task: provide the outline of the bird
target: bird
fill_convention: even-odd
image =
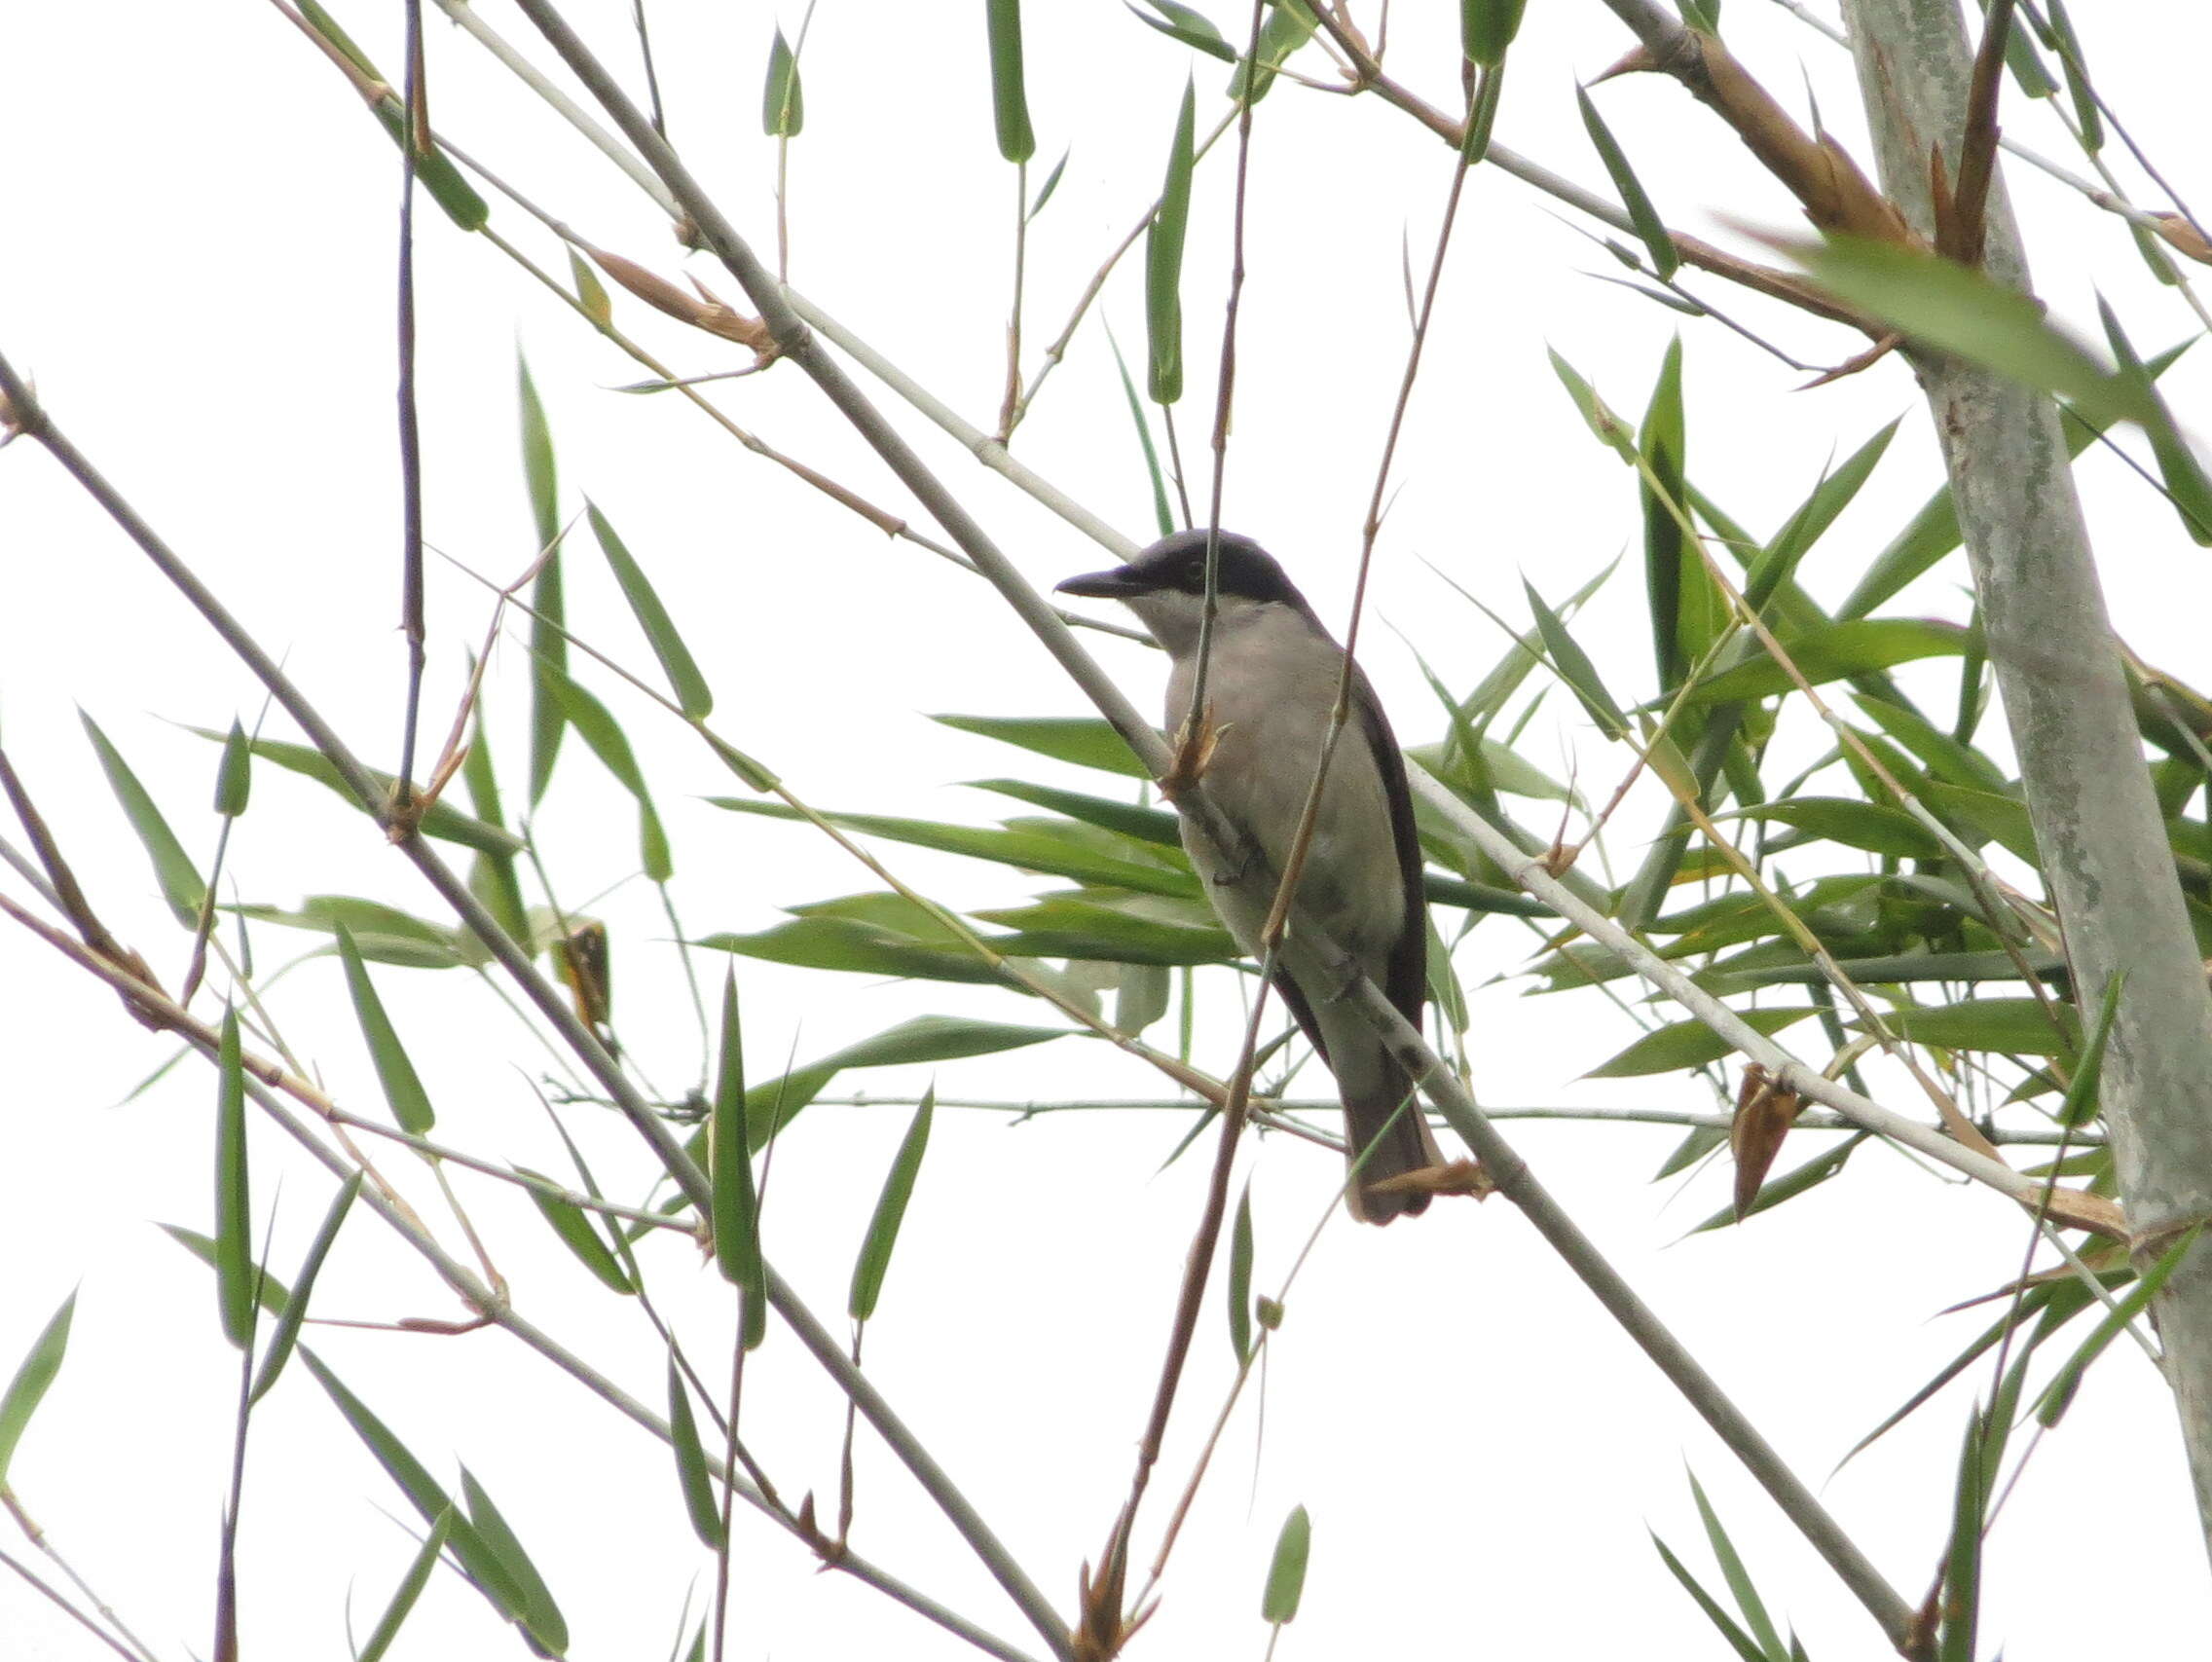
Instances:
[[[1274,558],[1248,536],[1198,529],[1165,536],[1119,568],[1074,576],[1057,584],[1058,593],[1122,601],[1171,659],[1166,707],[1167,730],[1187,733],[1201,655],[1209,541],[1214,542],[1214,611],[1195,754],[1207,796],[1278,876],[1284,871],[1330,728],[1347,657]],[[1300,905],[1418,1030],[1425,1002],[1427,937],[1421,858],[1402,754],[1371,683],[1354,663],[1350,670],[1348,718],[1330,763],[1297,894]],[[1426,1192],[1375,1192],[1375,1183],[1442,1163],[1410,1076],[1345,994],[1343,978],[1321,984],[1278,969],[1272,982],[1306,1036],[1333,1072],[1346,1115],[1347,1161],[1359,1162],[1345,1194],[1353,1218],[1378,1225],[1426,1209]],[[1258,959],[1276,882],[1244,882],[1245,870],[1220,868],[1214,849],[1185,819],[1181,836],[1215,912],[1244,952]]]

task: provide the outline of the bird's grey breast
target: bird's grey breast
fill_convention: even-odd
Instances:
[[[1285,866],[1329,732],[1345,660],[1341,649],[1303,616],[1285,606],[1223,607],[1216,621],[1204,692],[1214,744],[1203,777],[1208,794],[1224,813],[1253,838],[1277,875]],[[1355,707],[1333,754],[1301,883],[1300,900],[1377,980],[1404,923],[1404,891],[1385,788]],[[1272,896],[1244,884],[1234,897],[1216,890],[1215,901],[1247,951],[1256,951],[1256,939]],[[1180,727],[1190,710],[1198,670],[1196,650],[1174,653],[1166,712],[1171,731]],[[1196,865],[1210,877],[1207,855],[1185,833]]]

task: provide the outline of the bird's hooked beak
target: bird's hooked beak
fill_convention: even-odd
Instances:
[[[1055,591],[1088,598],[1124,599],[1149,592],[1151,586],[1133,573],[1131,568],[1124,566],[1116,569],[1073,576],[1055,585]]]

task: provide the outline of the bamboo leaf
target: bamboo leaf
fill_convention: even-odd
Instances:
[[[1241,1191],[1234,1221],[1226,1290],[1229,1330],[1234,1353],[1240,1367],[1252,1357],[1251,1309],[1251,1281],[1254,1254],[1254,1243],[1249,1180]]]
[[[712,714],[712,691],[648,578],[596,504],[587,503],[587,515],[606,557],[673,690],[686,720],[697,721]]]
[[[2212,545],[2212,487],[2146,367],[2133,349],[2109,302],[2099,295],[2098,308],[2108,342],[2122,375],[2150,412],[2144,424],[2170,501],[2188,534],[2198,546]]]
[[[1243,955],[1227,931],[1217,926],[1191,927],[1134,915],[1102,904],[1067,897],[1052,897],[1026,906],[977,911],[976,917],[1015,930],[1015,935],[991,938],[992,949],[1010,957],[1062,958],[1139,965],[1181,966],[1234,963]]]
[[[2063,0],[2048,0],[2047,13],[2050,29],[2055,38],[2069,96],[2074,104],[2083,147],[2092,153],[2101,149],[2104,142],[2103,121],[2093,90],[2087,78],[2084,57]]]
[[[1025,97],[1019,0],[985,0],[995,129],[1000,154],[1009,163],[1025,164],[1035,153],[1035,140]]]
[[[1008,778],[967,781],[971,788],[994,792],[1124,835],[1181,853],[1178,817],[1171,811]]]
[[[1662,690],[1672,692],[1705,655],[1725,618],[1725,608],[1677,514],[1687,501],[1684,474],[1686,432],[1681,385],[1681,348],[1678,335],[1670,343],[1639,434],[1640,485],[1655,660]]]
[[[1716,1560],[1752,1635],[1769,1662],[1788,1662],[1786,1650],[1742,1560],[1693,1472],[1689,1480],[1695,1501]]]
[[[1793,577],[1799,562],[1860,492],[1888,448],[1901,418],[1885,425],[1832,472],[1826,473],[1773,541],[1753,559],[1743,585],[1746,602],[1754,610],[1761,610],[1779,588]]]
[[[544,560],[533,584],[531,643],[534,684],[529,800],[533,807],[541,799],[549,782],[565,728],[554,688],[568,678],[565,596],[560,547],[563,532],[558,509],[557,468],[547,419],[526,361],[518,355],[518,388],[523,463],[535,536],[535,551]]]
[[[451,1532],[454,1514],[450,1507],[438,1517],[357,1655],[354,1662],[382,1662],[416,1604],[443,1551]]]
[[[765,1337],[765,1276],[759,1242],[758,1202],[752,1163],[751,1111],[745,1085],[741,1023],[733,967],[724,979],[718,1068],[710,1130],[713,1234],[718,1266],[723,1276],[741,1291],[741,1342],[745,1349],[756,1348]]]
[[[1144,406],[1136,390],[1110,326],[1107,334],[1127,407],[1138,437],[1151,487],[1157,530],[1161,538],[1171,535],[1176,528],[1168,500],[1166,482]],[[940,717],[937,719],[957,725],[963,720],[975,720],[982,719]],[[1141,778],[1144,772],[1139,765],[1135,770]],[[1127,750],[1116,734],[1115,742]]]
[[[258,1402],[274,1386],[293,1352],[316,1279],[366,1175],[357,1169],[339,1188],[304,1261],[296,1289],[286,1299],[251,1386],[248,1404]]]
[[[495,855],[513,855],[525,846],[520,838],[498,827],[470,817],[441,799],[424,814],[420,826],[424,833]],[[251,738],[248,745],[256,757],[327,786],[356,808],[360,805],[333,763],[312,747],[267,738]],[[396,784],[392,775],[375,769],[362,770],[387,798]],[[191,726],[184,729],[213,742],[223,743],[228,735],[213,729]]]
[[[2079,1038],[2072,1011],[2060,1007],[2066,1032],[2057,1031],[2038,1000],[2023,997],[1960,1000],[1947,1005],[1900,1009],[1885,1014],[1885,1020],[1897,1035],[1911,1042],[1956,1050],[2057,1057],[2074,1055]]]
[[[605,332],[611,324],[611,304],[604,284],[590,264],[572,246],[569,253],[570,270],[579,305],[591,321]]]
[[[1149,779],[1149,774],[1122,736],[1101,718],[1005,718],[958,715],[938,715],[930,718],[943,724],[1077,765],[1138,779]]]
[[[2040,390],[2065,396],[2084,414],[2099,422],[2155,422],[2156,409],[2133,378],[2108,370],[2075,338],[2046,320],[2036,300],[1978,272],[1929,252],[1855,238],[1835,237],[1824,244],[1792,250],[1814,277],[1844,302],[1893,325],[1909,336]]]
[[[1684,1019],[1646,1033],[1603,1064],[1583,1076],[1587,1078],[1626,1078],[1679,1071],[1717,1060],[1731,1053],[1737,1047],[1696,1019]],[[1770,1036],[1816,1013],[1811,1007],[1746,1010],[1735,1012],[1741,1020],[1762,1035]]]
[[[1584,89],[1577,86],[1576,95],[1584,126],[1604,166],[1658,276],[1663,280],[1672,277],[1681,262],[1672,237],[1641,184],[1626,156]]]
[[[1793,1199],[1836,1175],[1864,1139],[1863,1132],[1847,1137],[1832,1148],[1761,1184],[1754,1198],[1739,1208],[1734,1201],[1706,1218],[1688,1233],[1692,1235],[1742,1224],[1755,1215]]]
[[[1161,196],[1147,235],[1146,292],[1149,356],[1148,391],[1153,401],[1169,406],[1181,397],[1183,374],[1179,287],[1188,218],[1194,159],[1195,85],[1187,80],[1171,145]]]
[[[349,927],[339,920],[334,930],[351,1000],[385,1095],[398,1126],[412,1135],[426,1135],[435,1126],[434,1110],[410,1058],[374,987]]]
[[[1524,579],[1525,594],[1555,670],[1608,738],[1618,739],[1628,736],[1629,723],[1605,687],[1594,664],[1530,583]]]
[[[1054,194],[1062,178],[1073,147],[1063,151],[1063,155],[1051,169],[1028,207],[1024,216],[1025,223],[1035,220]]]
[[[1262,1620],[1279,1626],[1294,1620],[1300,1607],[1310,1552],[1310,1520],[1305,1505],[1294,1506],[1279,1531],[1263,1596]]]
[[[1501,63],[1520,27],[1527,0],[1461,0],[1461,34],[1463,54],[1470,60],[1481,65],[1493,67]]]
[[[762,112],[762,131],[768,136],[788,139],[798,135],[803,129],[804,109],[800,72],[796,58],[779,26],[775,31],[764,87]]]
[[[1318,25],[1305,0],[1269,0],[1251,62],[1240,59],[1227,89],[1232,100],[1257,102],[1266,96],[1284,62],[1309,40]]]
[[[2025,804],[2014,795],[1947,784],[1933,778],[1920,781],[1915,794],[1954,828],[1964,828],[1974,846],[1993,840],[2025,862],[2040,868],[2040,857],[2030,815]]]
[[[80,718],[111,788],[150,860],[165,900],[181,924],[192,928],[204,902],[205,883],[148,792],[92,718],[80,710]]]
[[[798,918],[754,934],[716,933],[693,941],[698,946],[793,966],[874,976],[976,984],[1006,984],[1008,979],[971,950],[919,945],[855,920],[830,916]]]
[[[2057,1114],[2060,1125],[2072,1127],[2087,1125],[2098,1116],[2102,1062],[2127,977],[2124,969],[2108,977],[2094,1024],[2074,1067],[2074,1075]]]
[[[528,1196],[562,1241],[587,1270],[615,1293],[633,1295],[638,1289],[624,1267],[582,1208],[536,1188],[530,1188]],[[518,1164],[514,1168],[518,1173],[545,1184],[554,1182],[543,1173]]]
[[[244,1350],[252,1346],[255,1321],[254,1280],[241,1051],[235,1010],[226,1008],[218,1048],[218,1097],[216,1123],[216,1200],[215,1265],[223,1334],[235,1347]]]
[[[580,684],[564,677],[548,688],[568,724],[573,727],[611,774],[631,793],[639,808],[640,865],[648,880],[664,884],[674,872],[667,837],[642,772],[635,759],[625,733],[607,707]]]
[[[210,1269],[214,1269],[217,1261],[215,1242],[211,1237],[180,1226],[164,1224],[160,1226],[168,1236]],[[280,1317],[289,1307],[290,1294],[282,1282],[268,1273],[265,1266],[255,1278],[255,1293],[260,1309]]]
[[[1770,1662],[1768,1658],[1704,1589],[1654,1531],[1650,1536],[1666,1566],[1733,1648],[1742,1662]]]
[[[1783,801],[1763,804],[1714,817],[1717,820],[1748,819],[1778,823],[1806,831],[1813,837],[1894,858],[1937,859],[1945,853],[1943,846],[1925,827],[1900,810],[1852,798],[1795,797]]]
[[[1235,62],[1236,54],[1214,24],[1196,10],[1175,0],[1145,0],[1159,16],[1149,16],[1134,5],[1128,8],[1142,22],[1163,34],[1226,62]]]
[[[242,726],[235,720],[224,741],[224,749],[219,766],[213,806],[217,814],[227,818],[238,818],[246,811],[250,794],[250,770],[251,755]]]
[[[685,1509],[694,1532],[711,1551],[721,1552],[726,1547],[726,1536],[715,1496],[710,1464],[703,1447],[687,1390],[672,1353],[666,1366],[671,1443]]]
[[[935,1092],[934,1083],[926,1091],[900,1147],[880,1194],[854,1270],[849,1296],[849,1315],[858,1322],[872,1317],[926,1148],[934,1116]]]
[[[516,1617],[528,1634],[557,1656],[566,1650],[570,1642],[565,1620],[539,1572],[501,1513],[465,1465],[461,1469],[462,1494],[473,1529],[520,1593],[521,1603]]]
[[[2069,1407],[2088,1368],[2119,1334],[2149,1306],[2196,1240],[2204,1226],[2200,1220],[2176,1241],[2101,1320],[2082,1347],[2068,1359],[2039,1397],[2034,1410],[2035,1419],[2046,1428],[2055,1425]]]
[[[1815,629],[1782,643],[1805,683],[1814,685],[1932,656],[1960,654],[1968,648],[1971,631],[1961,626],[1930,619],[1874,619],[1844,622]],[[1695,684],[1686,695],[1691,703],[1703,705],[1750,701],[1786,693],[1796,688],[1796,680],[1779,663],[1762,651],[1761,656],[1718,673]]]
[[[4,1488],[12,1458],[31,1418],[57,1374],[65,1356],[73,1318],[76,1296],[74,1290],[60,1305],[25,1354],[4,1394],[0,1394],[0,1488]]]

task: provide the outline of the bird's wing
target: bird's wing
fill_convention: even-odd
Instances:
[[[1422,855],[1419,840],[1404,757],[1378,698],[1363,671],[1353,666],[1353,700],[1361,735],[1375,757],[1388,803],[1404,899],[1404,922],[1388,955],[1384,993],[1412,1025],[1419,1028],[1427,990],[1426,972],[1427,933]]]

